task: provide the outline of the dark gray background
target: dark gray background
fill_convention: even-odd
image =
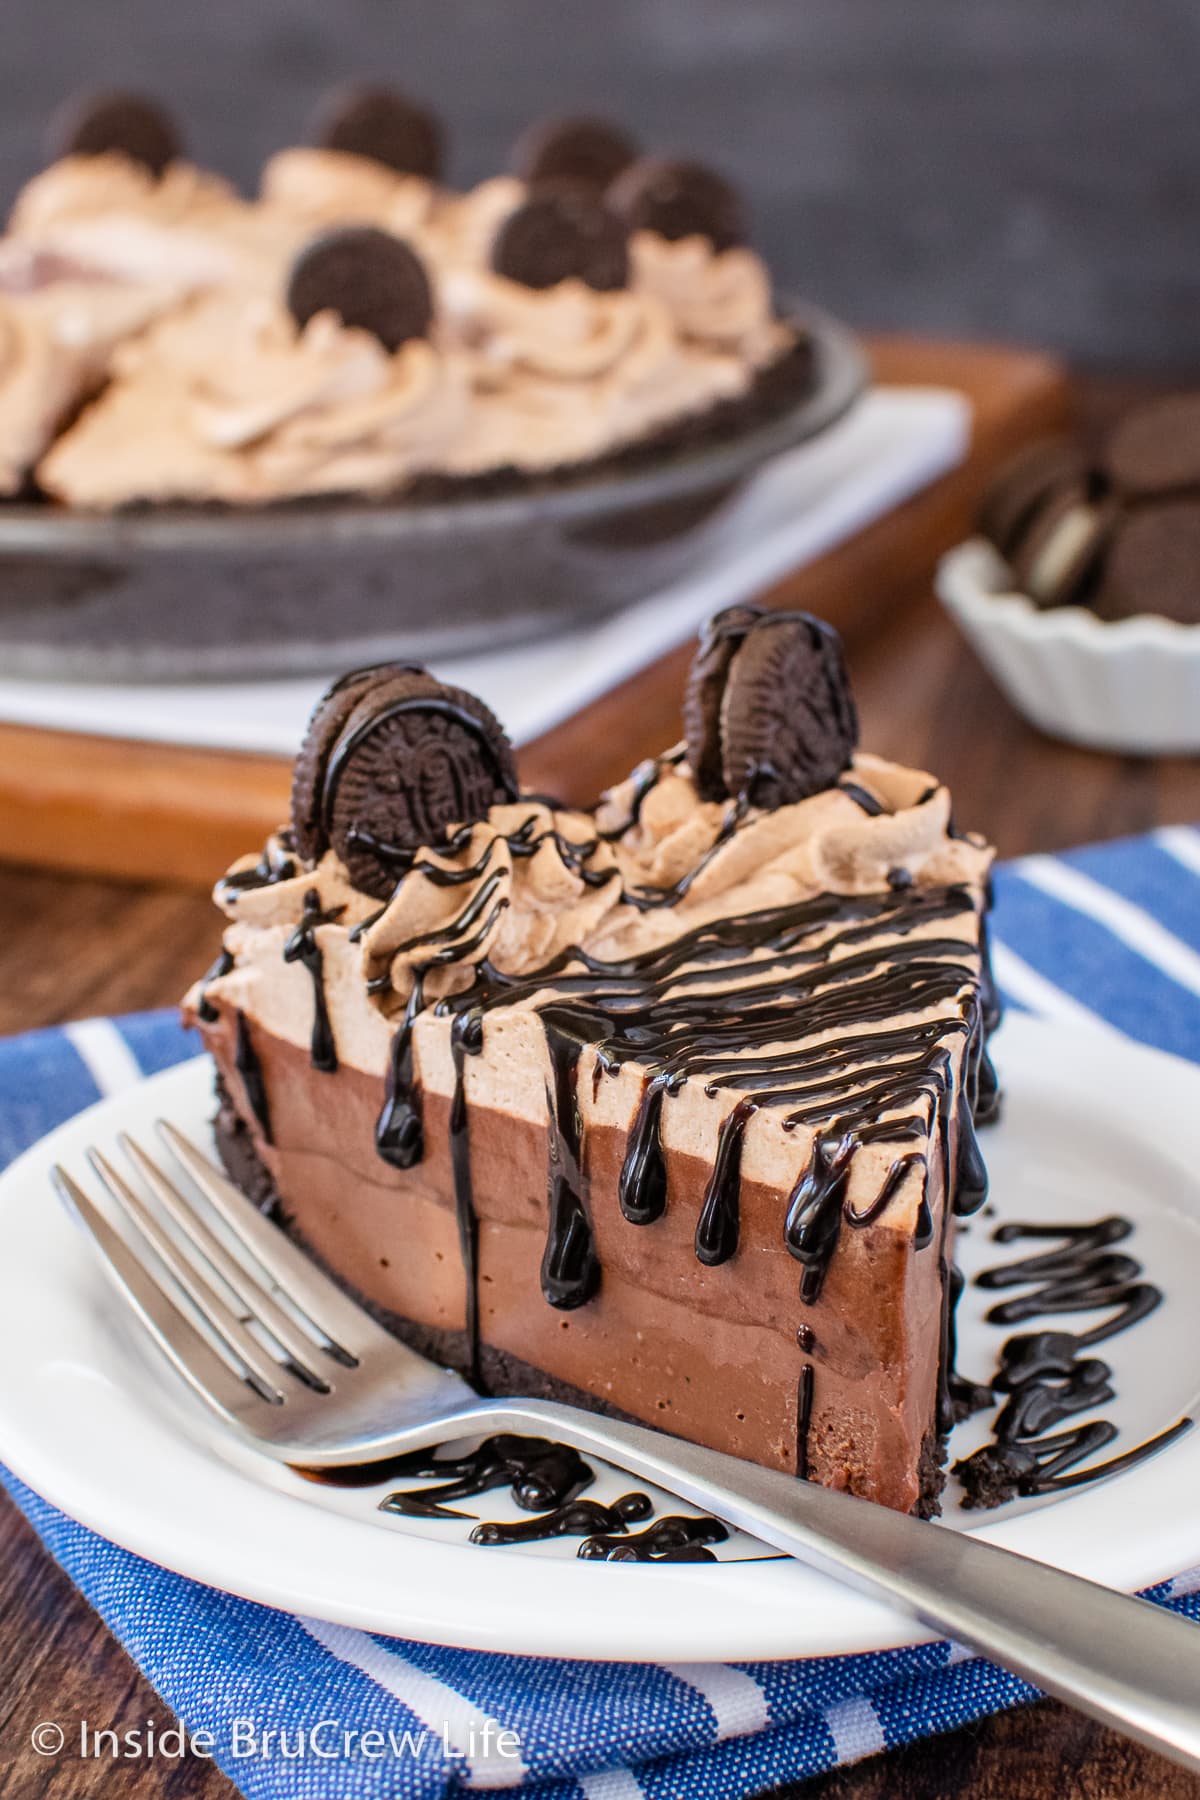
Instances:
[[[1019,339],[1060,348],[1091,364],[1200,370],[1200,0],[110,0],[6,0],[0,95],[0,173],[8,193],[34,168],[47,111],[71,88],[100,81],[139,84],[174,100],[196,155],[248,183],[268,150],[301,135],[314,100],[328,81],[365,73],[393,79],[440,105],[452,129],[454,176],[467,180],[493,171],[518,126],[542,111],[584,106],[622,117],[655,146],[688,149],[722,163],[753,195],[758,237],[784,282],[866,324]]]

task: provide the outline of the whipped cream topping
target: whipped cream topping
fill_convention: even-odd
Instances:
[[[169,286],[182,295],[198,287],[234,282],[261,283],[275,275],[281,248],[265,221],[220,178],[183,161],[172,162],[159,179],[141,165],[117,153],[94,156],[70,156],[55,163],[33,179],[20,194],[9,221],[8,236],[61,256],[69,257],[124,280]]]
[[[47,490],[76,505],[102,508],[133,498],[224,501],[245,505],[304,494],[391,491],[423,471],[471,474],[502,466],[532,471],[588,461],[695,409],[743,392],[752,376],[743,359],[683,342],[661,302],[629,291],[600,294],[573,280],[541,293],[489,276],[474,285],[488,300],[479,312],[476,342],[449,331],[440,345],[412,340],[390,357],[369,334],[344,327],[334,314],[317,315],[302,332],[276,300],[224,293],[198,297],[122,348],[110,387],[55,445],[39,472]]]
[[[333,313],[318,313],[301,331],[279,305],[261,298],[247,304],[218,294],[173,314],[115,356],[116,380],[53,447],[39,471],[47,490],[84,506],[110,506],[133,494],[162,499],[220,498],[240,504],[311,491],[364,491],[398,484],[417,469],[434,465],[459,432],[467,387],[453,359],[414,339],[390,356],[370,333],[344,327]]]
[[[599,293],[574,278],[544,290],[529,289],[486,270],[446,277],[443,286],[449,339],[462,345],[472,358],[475,399],[472,427],[448,465],[459,474],[497,466],[533,470],[568,465],[601,456],[674,420],[746,391],[753,372],[740,358],[684,343],[665,308],[653,297],[626,290]]]
[[[145,325],[171,298],[160,290],[108,281],[60,279],[19,294],[0,295],[0,493],[18,492],[64,419],[104,378],[114,346]]]
[[[374,160],[338,150],[304,146],[288,148],[273,155],[263,168],[259,195],[264,209],[279,211],[294,223],[300,238],[318,230],[352,224],[371,224],[404,238],[414,238],[429,218],[437,194],[434,186],[419,176],[397,172]]]
[[[633,237],[631,288],[602,294],[574,279],[537,291],[495,275],[489,263],[496,231],[528,194],[524,182],[501,175],[458,195],[346,152],[299,147],[282,151],[266,164],[259,200],[246,203],[226,183],[183,161],[170,164],[160,179],[121,154],[64,158],[29,183],[14,209],[0,270],[0,289],[52,285],[39,271],[70,270],[82,281],[145,288],[146,306],[127,304],[126,353],[111,360],[111,386],[48,454],[38,479],[57,498],[89,509],[170,500],[252,505],[305,495],[391,492],[427,472],[465,478],[500,469],[531,474],[592,463],[676,422],[747,394],[760,370],[787,350],[795,330],[773,319],[767,273],[749,250],[715,254],[704,238],[671,243],[643,231]],[[394,359],[334,323],[298,335],[281,302],[292,261],[317,232],[367,222],[408,240],[425,260],[437,301],[433,346],[409,345]],[[19,480],[98,376],[92,366],[63,402],[58,371],[50,372],[30,407],[42,423],[15,441],[8,481]],[[165,329],[143,330],[158,315]]]
[[[702,802],[678,750],[610,792],[594,814],[553,809],[533,798],[495,807],[450,852],[421,851],[386,906],[355,890],[332,850],[311,870],[296,866],[277,842],[263,860],[273,877],[260,883],[253,856],[236,863],[214,895],[229,921],[224,940],[235,966],[207,984],[210,996],[251,1012],[264,1028],[295,1044],[307,1044],[312,1014],[311,990],[295,965],[284,962],[283,945],[304,916],[305,894],[315,890],[327,922],[316,929],[324,957],[325,991],[340,1058],[367,1071],[382,1072],[396,1021],[412,993],[415,974],[446,946],[446,928],[469,914],[472,962],[485,958],[506,976],[534,976],[573,947],[609,962],[644,955],[715,920],[769,911],[828,894],[854,896],[889,892],[901,870],[916,888],[961,885],[981,900],[993,851],[980,839],[949,834],[950,795],[927,774],[859,753],[848,776],[885,809],[873,816],[842,786],[768,813],[751,808],[730,824],[734,802]],[[470,964],[449,960],[427,970],[425,1001],[460,991],[470,977]],[[432,1039],[447,1023],[427,1010],[417,1032]],[[437,871],[472,869],[470,882],[439,885]],[[448,1057],[431,1043],[429,1054],[448,1082]]]
[[[670,241],[653,232],[639,231],[631,235],[630,250],[634,287],[662,301],[684,338],[740,351],[759,364],[785,348],[788,334],[775,318],[770,279],[761,257],[743,246],[716,253],[707,237],[692,236]]]

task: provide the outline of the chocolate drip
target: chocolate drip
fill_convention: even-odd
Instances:
[[[965,1087],[960,1092],[956,1115],[957,1147],[953,1202],[953,1210],[959,1217],[969,1216],[979,1210],[986,1201],[988,1193],[988,1175],[976,1137],[971,1099]]]
[[[628,1523],[644,1521],[653,1515],[653,1503],[646,1494],[635,1491],[623,1495],[610,1505],[587,1499],[579,1499],[535,1519],[513,1522],[482,1522],[471,1531],[471,1543],[490,1546],[507,1545],[545,1541],[558,1536],[579,1536],[588,1538],[597,1533],[616,1535],[626,1533]]]
[[[976,1090],[973,1112],[975,1125],[980,1126],[994,1123],[999,1116],[1001,1095],[998,1077],[986,1044],[980,1042],[978,1058]]]
[[[708,1266],[716,1266],[730,1259],[737,1250],[740,1227],[740,1178],[742,1147],[746,1126],[758,1107],[753,1100],[742,1100],[723,1121],[719,1135],[717,1152],[695,1232],[695,1252],[699,1261]]]
[[[803,1296],[815,1300],[838,1237],[853,1157],[864,1143],[922,1138],[937,1118],[946,1149],[945,1106],[953,1087],[948,1039],[963,1037],[963,1070],[977,1070],[980,1019],[971,941],[935,928],[975,912],[974,899],[964,887],[910,888],[857,896],[831,895],[704,924],[651,951],[608,963],[574,945],[528,976],[509,976],[482,955],[469,985],[437,1001],[437,1011],[453,1015],[451,1046],[456,1075],[450,1129],[458,1223],[467,1281],[467,1331],[474,1377],[478,1379],[477,1227],[470,1178],[464,1072],[466,1054],[479,1053],[485,1013],[498,1006],[529,1003],[542,1019],[549,1056],[548,1234],[541,1272],[547,1301],[564,1309],[583,1305],[601,1279],[586,1208],[578,1082],[582,1052],[591,1049],[593,1086],[631,1060],[648,1071],[628,1140],[619,1186],[621,1212],[631,1223],[648,1224],[662,1217],[667,1201],[663,1106],[689,1080],[700,1078],[710,1096],[726,1086],[742,1093],[721,1129],[719,1153],[695,1230],[696,1256],[711,1267],[735,1255],[739,1240],[741,1156],[746,1125],[756,1110],[788,1108],[783,1129],[819,1128],[788,1208],[784,1241],[804,1265]],[[397,954],[420,957],[420,970],[476,961],[507,901],[501,870],[488,871],[490,851],[458,870],[411,858],[408,866],[440,886],[479,881],[479,889],[451,922],[397,946]],[[414,1093],[412,1031],[425,999],[418,980],[393,1044],[377,1143],[384,1158],[407,1168],[421,1155],[421,1133]],[[549,840],[565,866],[590,886],[607,883],[615,872],[588,866],[602,837],[575,843],[531,813],[505,840],[514,859],[533,856]],[[739,826],[748,806],[744,797],[730,806],[710,853],[672,888],[636,890],[623,898],[639,910],[675,904]],[[968,1121],[957,1130],[957,1171],[947,1177],[963,1208],[982,1203],[983,1168]],[[880,1194],[849,1221],[862,1226],[880,1216],[915,1164],[903,1155],[894,1161]],[[669,763],[662,759],[639,772],[634,812]],[[932,1242],[933,1223],[923,1198],[913,1238],[919,1249]],[[935,1010],[939,1016],[905,1027],[889,1024],[897,1013]],[[443,853],[452,858],[468,845],[469,829],[449,839]],[[369,978],[372,993],[391,987],[388,970]],[[788,1049],[800,1030],[809,1042]]]
[[[248,1102],[266,1144],[273,1143],[268,1099],[260,1060],[252,1040],[249,1023],[244,1012],[237,1010],[235,1065],[241,1077]]]
[[[549,1115],[548,1234],[541,1267],[541,1289],[548,1303],[562,1310],[574,1310],[592,1298],[600,1283],[600,1266],[594,1251],[591,1227],[583,1200],[582,1125],[577,1092],[577,1071],[583,1044],[557,1012],[543,1011],[542,1020],[554,1083],[546,1089]]]
[[[660,1218],[665,1210],[667,1198],[667,1181],[665,1155],[661,1139],[661,1117],[664,1097],[676,1080],[668,1071],[659,1069],[652,1072],[645,1084],[636,1114],[627,1138],[626,1150],[619,1181],[619,1203],[624,1218],[633,1224],[649,1224]]]
[[[375,1465],[374,1479],[387,1478],[435,1480],[435,1487],[390,1494],[380,1503],[380,1510],[421,1518],[460,1518],[473,1516],[447,1507],[446,1503],[509,1486],[513,1502],[528,1512],[546,1512],[566,1506],[595,1479],[593,1470],[573,1448],[547,1439],[504,1433],[487,1438],[477,1449],[460,1458],[436,1457],[426,1448],[389,1459],[386,1465]]]
[[[675,905],[688,894],[694,884],[738,830],[752,803],[749,789],[734,801],[727,811],[713,843],[689,872],[673,885],[665,888],[643,887],[623,890],[622,900],[641,912]]]
[[[630,1535],[598,1535],[590,1537],[581,1544],[577,1553],[580,1558],[594,1560],[652,1562],[676,1561],[713,1562],[717,1560],[705,1546],[728,1541],[729,1531],[721,1522],[711,1517],[665,1516],[642,1532]]]
[[[840,779],[837,784],[838,789],[854,801],[864,813],[872,817],[883,815],[891,811],[880,798],[861,785],[852,780]]]
[[[218,956],[202,978],[197,1013],[200,1019],[207,1023],[215,1023],[218,1017],[217,1009],[208,998],[206,991],[208,984],[229,974],[236,965],[234,956],[227,948],[223,948]]]
[[[959,937],[914,934],[974,910],[966,889],[950,888],[849,897],[830,896],[701,926],[653,951],[609,964],[574,947],[530,977],[511,977],[484,961],[471,988],[438,1004],[459,1016],[525,1000],[556,1016],[555,1035],[592,1049],[604,1069],[635,1060],[650,1069],[628,1139],[619,1192],[623,1216],[642,1225],[661,1217],[667,1199],[662,1106],[687,1080],[701,1076],[710,1095],[725,1087],[740,1089],[748,1103],[722,1134],[722,1150],[697,1233],[697,1253],[721,1261],[736,1245],[740,1136],[753,1110],[788,1107],[783,1127],[821,1126],[788,1211],[785,1240],[805,1267],[804,1298],[815,1300],[837,1240],[852,1160],[861,1144],[922,1137],[951,1094],[953,1063],[945,1043],[956,1035],[972,1043],[979,1027],[969,944]],[[958,1132],[963,1205],[980,1203],[982,1171],[969,1129]],[[912,1166],[900,1157],[878,1198],[853,1222],[866,1225],[898,1191]],[[909,1027],[887,1024],[897,1011],[951,1006],[956,1010]],[[555,1079],[552,1111],[570,1120],[578,1103]],[[919,1246],[932,1241],[932,1219],[925,1203],[914,1234]],[[799,1022],[819,1042],[782,1049]],[[569,1070],[572,1089],[580,1060],[576,1054]]]
[[[1009,1224],[996,1229],[994,1240],[1059,1239],[1056,1248],[981,1272],[976,1285],[993,1290],[1021,1286],[1032,1290],[992,1306],[987,1316],[993,1323],[1012,1324],[1046,1314],[1114,1309],[1086,1331],[1043,1330],[1012,1336],[1003,1345],[992,1387],[1008,1397],[993,1427],[995,1440],[955,1466],[966,1490],[965,1506],[995,1505],[1016,1495],[1042,1494],[1097,1479],[1133,1465],[1178,1436],[1191,1422],[1184,1420],[1147,1443],[1092,1469],[1067,1472],[1117,1436],[1116,1427],[1102,1418],[1047,1438],[1052,1426],[1115,1398],[1111,1366],[1083,1352],[1129,1328],[1160,1305],[1162,1291],[1141,1279],[1141,1263],[1109,1248],[1129,1237],[1133,1228],[1128,1220],[1112,1216],[1087,1226]]]
[[[219,904],[243,893],[293,879],[299,870],[293,855],[278,854],[269,843],[253,868],[227,874],[217,883],[216,898]],[[283,840],[277,840],[281,849]]]
[[[434,954],[423,960],[427,968],[451,962],[469,961],[476,955],[491,932],[499,915],[510,903],[507,897],[501,896],[492,907],[491,903],[503,880],[502,872],[497,871],[481,884],[480,889],[463,910],[445,925],[407,940],[398,945],[392,955],[406,955],[425,946],[436,946]]]
[[[322,1073],[336,1073],[338,1066],[337,1052],[325,993],[322,950],[316,938],[316,928],[339,918],[344,909],[340,906],[322,912],[319,896],[315,889],[309,889],[304,896],[302,920],[285,943],[283,954],[285,962],[300,962],[311,978],[314,997],[314,1012],[310,1048],[312,1066]]]
[[[588,866],[601,841],[601,836],[579,843],[569,840],[556,829],[550,828],[537,832],[538,816],[532,815],[505,840],[515,860],[530,859],[548,842],[553,844],[562,864],[587,886],[595,888],[605,885],[620,875],[616,866],[595,871]]]
[[[942,1258],[943,1285],[942,1344],[939,1367],[938,1431],[945,1437],[959,1421],[994,1404],[993,1389],[961,1375],[957,1368],[957,1308],[964,1283],[962,1271]]]
[[[809,1457],[808,1440],[812,1414],[814,1383],[814,1365],[806,1362],[802,1367],[798,1385],[797,1404],[797,1451],[796,1474],[799,1479],[808,1479]],[[808,1329],[808,1343],[797,1335],[803,1349],[811,1351],[813,1344],[811,1329],[802,1326],[801,1331]]]
[[[450,1042],[455,1081],[449,1123],[451,1159],[455,1192],[457,1228],[465,1281],[465,1325],[468,1353],[467,1377],[477,1386],[481,1384],[477,1255],[478,1247],[478,1222],[474,1204],[470,1167],[468,1116],[465,1092],[465,1060],[468,1055],[478,1055],[482,1049],[482,1013],[465,1011],[453,1020]]]
[[[375,1146],[380,1157],[392,1166],[403,1170],[417,1165],[424,1155],[423,1121],[418,1089],[414,1079],[413,1060],[413,1031],[416,1019],[424,1007],[424,970],[414,971],[413,984],[401,1023],[392,1039],[384,1103],[375,1130]]]
[[[639,823],[645,801],[667,769],[678,767],[685,757],[685,750],[680,748],[643,762],[633,772],[632,778],[633,789],[629,811],[626,818],[617,826],[598,833],[602,841],[611,842],[618,840]]]
[[[816,1137],[810,1159],[790,1198],[784,1228],[785,1243],[791,1255],[802,1264],[800,1296],[804,1304],[812,1305],[818,1297],[840,1232],[844,1193],[854,1146],[849,1139],[833,1139],[826,1135]]]

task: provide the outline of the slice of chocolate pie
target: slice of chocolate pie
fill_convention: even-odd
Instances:
[[[986,1186],[972,1122],[996,1104],[985,1040],[996,1014],[984,939],[990,848],[952,828],[948,792],[928,776],[855,751],[857,724],[836,634],[810,617],[739,607],[713,620],[692,668],[684,744],[639,769],[589,814],[519,793],[510,746],[486,707],[417,669],[393,664],[348,675],[319,704],[296,766],[292,825],[217,885],[227,922],[222,957],[185,1003],[218,1064],[220,1149],[233,1173],[402,1337],[495,1390],[566,1396],[905,1510],[935,1511],[947,1423],[953,1215],[980,1205]]]

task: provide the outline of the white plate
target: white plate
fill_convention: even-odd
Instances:
[[[198,1059],[90,1109],[33,1148],[0,1179],[0,1455],[21,1478],[64,1511],[124,1546],[193,1578],[278,1607],[375,1631],[485,1650],[631,1659],[735,1660],[853,1653],[918,1641],[922,1634],[900,1617],[785,1559],[644,1565],[578,1562],[571,1542],[515,1551],[467,1546],[461,1525],[428,1525],[377,1513],[378,1491],[317,1488],[231,1442],[144,1349],[85,1243],[52,1195],[47,1169],[57,1159],[79,1168],[86,1143],[109,1143],[120,1129],[148,1134],[161,1114],[203,1138],[211,1105],[211,1071]],[[996,1216],[974,1220],[962,1244],[966,1273],[1008,1257],[989,1240],[1003,1218],[1079,1223],[1122,1212],[1138,1225],[1129,1247],[1166,1295],[1162,1307],[1101,1352],[1115,1366],[1118,1397],[1099,1410],[1121,1429],[1108,1457],[1152,1436],[1195,1408],[1200,1387],[1200,1070],[1122,1039],[1013,1016],[998,1042],[1006,1101],[1004,1120],[986,1139]],[[963,1513],[950,1496],[947,1521],[1044,1561],[1131,1590],[1200,1562],[1200,1430],[1114,1480],[984,1515]],[[967,1285],[962,1314],[960,1368],[981,1378],[990,1373],[1003,1332],[982,1320],[986,1296]],[[980,1421],[968,1421],[953,1449],[962,1455],[985,1435]],[[506,1516],[489,1495],[486,1517]],[[734,1556],[755,1556],[744,1538]],[[620,1491],[614,1474],[599,1493]]]

